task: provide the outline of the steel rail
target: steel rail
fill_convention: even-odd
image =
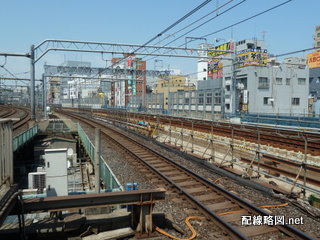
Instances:
[[[267,164],[263,163],[260,162],[260,166],[261,168],[273,171],[285,176],[291,177],[292,178],[296,178],[297,176],[297,174],[286,170],[273,167]],[[306,176],[306,182],[307,182],[315,186],[320,186],[320,181],[317,179]],[[244,157],[241,157],[241,161],[245,162],[249,164],[253,161],[252,160]],[[304,176],[300,175],[299,174],[298,179],[302,181],[304,180]],[[258,163],[256,162],[251,163],[256,166],[258,166]]]

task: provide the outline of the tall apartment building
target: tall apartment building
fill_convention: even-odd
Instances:
[[[111,87],[111,105],[123,107],[128,106],[129,101],[130,97],[136,95],[140,95],[145,96],[146,90],[146,77],[144,74],[143,76],[135,75],[133,71],[133,75],[121,75],[121,74],[114,76]],[[142,61],[142,58],[138,58],[133,55],[129,55],[125,59],[119,58],[114,58],[111,60],[114,65],[113,68],[117,68],[130,70],[141,70],[146,71],[146,61]],[[142,106],[146,98],[142,98]]]
[[[315,26],[315,35],[314,37],[315,41],[314,46],[315,48],[318,47],[317,51],[319,52],[320,50],[320,25],[316,25],[318,26]]]

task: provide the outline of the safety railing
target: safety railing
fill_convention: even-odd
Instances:
[[[105,161],[101,155],[99,164],[100,168],[100,176],[109,190],[115,191],[115,190],[119,189],[119,191],[122,191],[123,189],[122,185],[119,182],[110,168]],[[94,157],[95,148],[91,141],[84,131],[80,125],[79,123],[78,126],[78,134],[86,151],[92,161]]]

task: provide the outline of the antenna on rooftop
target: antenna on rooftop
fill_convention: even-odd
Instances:
[[[260,32],[262,33],[262,37],[263,41],[265,40],[265,36],[267,32],[265,31]]]

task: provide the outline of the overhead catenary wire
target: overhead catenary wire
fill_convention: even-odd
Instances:
[[[168,31],[186,19],[206,5],[213,0],[207,0],[201,4],[182,17],[178,20],[162,31],[154,37],[147,41],[147,42],[140,46],[131,53],[130,54],[130,55],[134,55],[133,54],[147,45],[152,42],[160,36],[161,36]],[[122,61],[128,58],[128,56],[125,56],[112,64],[111,66],[107,67],[102,70],[97,74],[96,75],[103,73],[103,71],[108,68],[111,68]]]
[[[217,33],[225,30],[235,26],[252,19],[256,17],[266,13],[277,8],[286,4],[292,1],[293,0],[287,0],[287,1],[270,8],[252,16],[244,19],[228,26],[226,27],[211,33],[207,34],[201,37],[207,37]]]
[[[156,45],[163,41],[171,36],[173,36],[178,33],[189,27],[203,19],[217,11],[227,5],[233,1],[235,0],[230,0],[230,1],[224,4],[210,12],[204,16],[198,19],[185,27],[184,27],[181,29],[168,36],[160,41],[157,42]],[[203,24],[199,25],[201,26],[205,24],[211,20],[208,20],[209,21],[207,21]],[[171,43],[175,41],[173,41],[169,43],[163,46],[166,46]],[[181,36],[177,38],[177,39],[181,38]],[[216,18],[215,17],[211,19],[212,21],[212,19]],[[247,0],[243,0],[243,2],[245,1]],[[217,17],[219,15],[218,13]],[[189,31],[188,33],[190,33]]]
[[[206,5],[210,2],[211,2],[211,0],[207,0],[201,4],[197,7],[192,10],[184,16],[171,25],[154,37],[148,41],[136,50],[137,51],[139,50],[150,43],[156,39],[160,36],[161,36],[168,31],[190,16]]]
[[[236,7],[245,2],[247,0],[244,0],[227,9],[222,12],[216,16],[210,19],[209,19],[203,23],[192,29],[182,35],[178,37],[163,46],[167,46],[172,43],[183,37],[197,29],[210,22],[220,16],[226,13]],[[181,47],[186,44],[191,42],[193,40],[188,40],[190,41],[186,41],[183,45],[182,43],[179,47]],[[153,57],[151,58],[146,60],[146,61],[151,60],[157,57]],[[216,10],[218,10],[217,8]],[[173,35],[172,33],[171,35]]]
[[[235,26],[252,19],[256,17],[266,13],[279,7],[292,1],[293,0],[287,0],[287,1],[272,7],[259,13],[249,17],[230,25],[225,27],[221,29],[205,35],[204,35],[199,38],[205,38],[214,34],[218,33]],[[200,25],[186,33],[170,42],[165,45],[166,46],[171,43],[175,41],[189,33],[202,26],[208,22],[225,13],[229,11],[240,4],[244,2],[245,0],[235,5],[230,8],[225,10],[225,11],[211,19],[201,25]],[[191,42],[193,40],[189,40],[187,43]],[[179,47],[183,46],[185,44],[181,44]],[[152,60],[154,58],[152,58],[148,60]]]

